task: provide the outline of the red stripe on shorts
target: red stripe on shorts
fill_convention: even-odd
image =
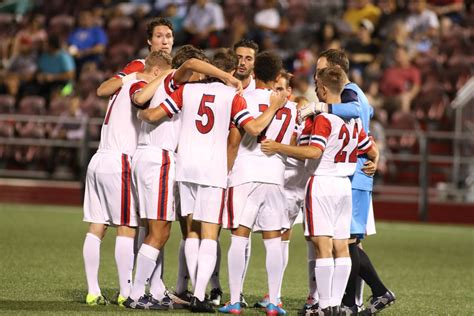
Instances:
[[[221,204],[220,208],[219,217],[218,221],[219,225],[222,225],[223,210],[224,210],[225,202],[225,189],[222,189],[222,193]]]
[[[130,165],[128,160],[128,156],[126,154],[122,154],[122,179],[121,202],[121,225],[129,226],[130,222],[130,215],[131,193],[131,186]]]
[[[233,228],[233,218],[234,214],[233,209],[233,187],[229,187],[231,188],[228,188],[228,203],[227,207],[228,215],[228,226],[229,228]]]
[[[305,222],[308,228],[308,229],[310,236],[314,236],[313,216],[312,201],[312,189],[314,178],[314,176],[311,176],[308,183],[307,188],[305,200],[306,218]]]
[[[166,220],[167,216],[167,207],[168,189],[168,185],[170,165],[170,160],[168,151],[164,150],[162,152],[162,164],[160,169],[159,188],[158,202],[157,211],[157,219],[162,220]]]

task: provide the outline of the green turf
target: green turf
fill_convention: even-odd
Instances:
[[[82,245],[87,225],[81,222],[82,214],[80,208],[0,204],[0,313],[15,314],[106,314],[144,313],[140,311],[124,310],[112,305],[105,307],[89,307],[82,303],[87,293],[82,259]],[[397,294],[397,303],[381,314],[384,315],[474,315],[474,228],[468,227],[390,223],[377,223],[378,234],[366,241],[365,246],[384,281]],[[307,293],[306,278],[306,250],[300,227],[297,227],[290,246],[290,257],[283,288],[283,300],[288,313],[295,316]],[[264,268],[264,251],[260,236],[254,235],[252,257],[244,291],[252,303],[266,291],[266,276]],[[112,298],[117,289],[117,279],[113,252],[115,232],[111,229],[102,246],[100,283],[106,295]],[[176,224],[167,247],[165,259],[165,283],[173,288],[177,271],[177,249],[179,241],[178,228]],[[229,243],[228,233],[224,232],[222,240],[223,258],[222,267],[222,284],[227,295],[226,251]],[[246,315],[262,315],[262,312],[246,309]],[[366,287],[366,295],[371,291]]]

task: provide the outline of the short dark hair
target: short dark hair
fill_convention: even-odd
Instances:
[[[349,60],[347,56],[344,52],[344,51],[336,49],[330,49],[323,51],[319,56],[319,58],[323,57],[326,58],[327,62],[328,62],[329,66],[339,66],[347,75],[349,72],[349,66],[350,68]]]
[[[264,52],[260,53],[256,56],[255,62],[255,66],[254,71],[256,79],[260,80],[264,82],[271,82],[276,80],[282,69],[283,65],[282,59],[278,55],[274,53],[269,51]]]
[[[332,93],[336,95],[340,95],[344,88],[346,80],[346,75],[341,67],[331,66],[323,69],[320,69],[317,73],[317,79],[321,84],[329,89]]]
[[[236,55],[232,50],[228,49],[219,49],[214,55],[211,63],[216,67],[223,71],[228,72],[230,72],[236,69],[238,65],[238,59]]]
[[[290,83],[292,78],[293,78],[293,75],[286,70],[284,69],[283,68],[280,72],[280,77],[285,79],[286,81],[286,88],[290,87]]]
[[[172,68],[175,69],[179,68],[183,63],[192,58],[194,58],[205,61],[208,61],[208,59],[204,53],[203,50],[199,49],[192,45],[183,45],[176,51],[175,55],[172,60]]]
[[[147,25],[147,39],[150,40],[152,39],[155,27],[163,25],[163,26],[167,26],[172,32],[174,36],[174,31],[172,23],[167,19],[166,18],[162,18],[160,17],[161,18],[156,18],[150,21]]]
[[[257,55],[259,51],[259,47],[257,43],[251,40],[245,39],[241,39],[241,40],[234,44],[233,49],[234,53],[238,47],[244,47],[252,49],[255,51],[255,55]]]

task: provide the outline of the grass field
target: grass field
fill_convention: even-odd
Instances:
[[[0,204],[0,313],[13,314],[136,314],[144,311],[123,310],[113,305],[104,307],[89,307],[83,304],[86,288],[82,257],[82,245],[87,225],[81,222],[82,215],[81,208]],[[397,303],[380,314],[385,315],[474,315],[474,227],[468,227],[391,223],[377,224],[378,234],[366,241],[365,246],[384,281],[397,294]],[[290,245],[290,257],[283,288],[283,300],[289,315],[295,315],[304,300],[307,291],[306,272],[306,249],[299,224]],[[254,235],[252,258],[244,289],[250,303],[266,292],[266,276],[264,268],[264,251],[260,236]],[[118,287],[113,252],[115,232],[111,229],[102,246],[100,284],[107,297],[113,297]],[[166,250],[165,263],[165,283],[173,288],[177,271],[177,249],[179,241],[178,228],[176,224]],[[224,232],[222,239],[222,283],[225,291],[228,295],[227,284],[226,254],[229,242],[228,234]],[[245,315],[263,315],[263,313],[252,309],[246,309]],[[370,291],[366,286],[367,297]],[[179,313],[167,312],[174,315]]]

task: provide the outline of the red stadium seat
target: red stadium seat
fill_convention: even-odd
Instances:
[[[14,97],[10,95],[0,95],[0,113],[2,114],[13,113],[15,109],[15,97]]]
[[[109,45],[113,45],[117,43],[125,42],[131,39],[131,32],[134,26],[134,22],[132,18],[125,16],[117,17],[110,20],[107,26],[107,33],[109,41]]]
[[[45,104],[46,104],[45,99],[44,97],[35,95],[36,96],[26,96],[22,98],[19,104],[19,111],[17,111],[21,114],[34,115],[44,115],[46,111]]]

